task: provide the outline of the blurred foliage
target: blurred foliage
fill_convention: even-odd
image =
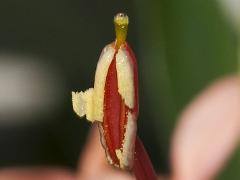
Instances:
[[[148,102],[151,107],[149,110],[157,131],[161,149],[160,154],[161,157],[168,157],[170,148],[170,140],[177,118],[183,109],[197,93],[202,90],[211,82],[225,75],[236,72],[237,64],[237,57],[236,38],[222,13],[216,1],[202,0],[185,0],[181,1],[171,0],[164,0],[160,1],[155,0],[151,1],[138,1],[135,3],[137,7],[137,11],[140,48],[139,55],[141,65],[140,69],[143,69],[144,87],[147,90]],[[239,158],[240,158],[238,149],[234,156],[220,177],[220,179],[233,179],[240,176],[238,169],[240,164]]]
[[[234,179],[239,179],[240,175],[239,169],[240,161],[240,148],[238,148],[235,152],[235,153],[227,164],[223,171],[221,173],[218,178],[220,180],[226,180],[231,179],[236,180]]]

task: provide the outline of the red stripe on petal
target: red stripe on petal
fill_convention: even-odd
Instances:
[[[134,73],[134,107],[132,110],[125,105],[124,101],[118,91],[118,83],[116,63],[116,58],[117,50],[112,61],[109,67],[107,75],[105,84],[104,99],[104,108],[103,127],[104,135],[108,153],[112,160],[115,165],[119,165],[119,160],[116,155],[116,149],[122,149],[126,129],[128,112],[131,112],[137,119],[138,113],[138,87],[137,66],[135,57],[129,46],[126,44],[121,48],[126,48],[128,59],[130,61],[132,69]]]

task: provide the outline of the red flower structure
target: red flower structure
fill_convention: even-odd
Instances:
[[[137,120],[139,111],[138,94],[138,83],[137,64],[135,56],[132,50],[126,41],[129,20],[127,15],[120,13],[114,17],[114,21],[116,34],[116,40],[104,48],[99,59],[96,70],[94,88],[89,89],[84,92],[72,92],[73,108],[76,113],[81,117],[86,116],[87,119],[92,122],[98,122],[101,137],[101,141],[106,153],[107,160],[111,164],[122,169],[133,170],[138,180],[153,180],[157,178],[150,160],[139,138],[136,138],[137,128]]]

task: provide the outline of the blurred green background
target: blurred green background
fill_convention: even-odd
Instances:
[[[178,0],[124,1],[48,0],[9,0],[0,2],[0,125],[0,167],[6,167],[28,165],[60,165],[75,169],[90,126],[85,120],[79,120],[72,110],[71,101],[71,90],[83,90],[93,85],[95,69],[98,58],[103,47],[114,40],[113,17],[117,12],[126,12],[130,18],[128,40],[136,54],[139,66],[140,115],[139,122],[139,133],[158,171],[166,174],[170,172],[169,161],[169,148],[170,140],[178,115],[194,96],[198,93],[212,81],[229,73],[234,73],[237,69],[237,55],[236,37],[221,10],[217,1],[201,0]],[[218,179],[233,179],[240,176],[238,169],[240,162],[239,150],[234,156]]]

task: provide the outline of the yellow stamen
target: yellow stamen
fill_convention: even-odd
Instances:
[[[123,13],[118,13],[114,18],[115,29],[116,35],[116,48],[118,48],[124,43],[125,43],[128,28],[129,20],[127,15]]]

